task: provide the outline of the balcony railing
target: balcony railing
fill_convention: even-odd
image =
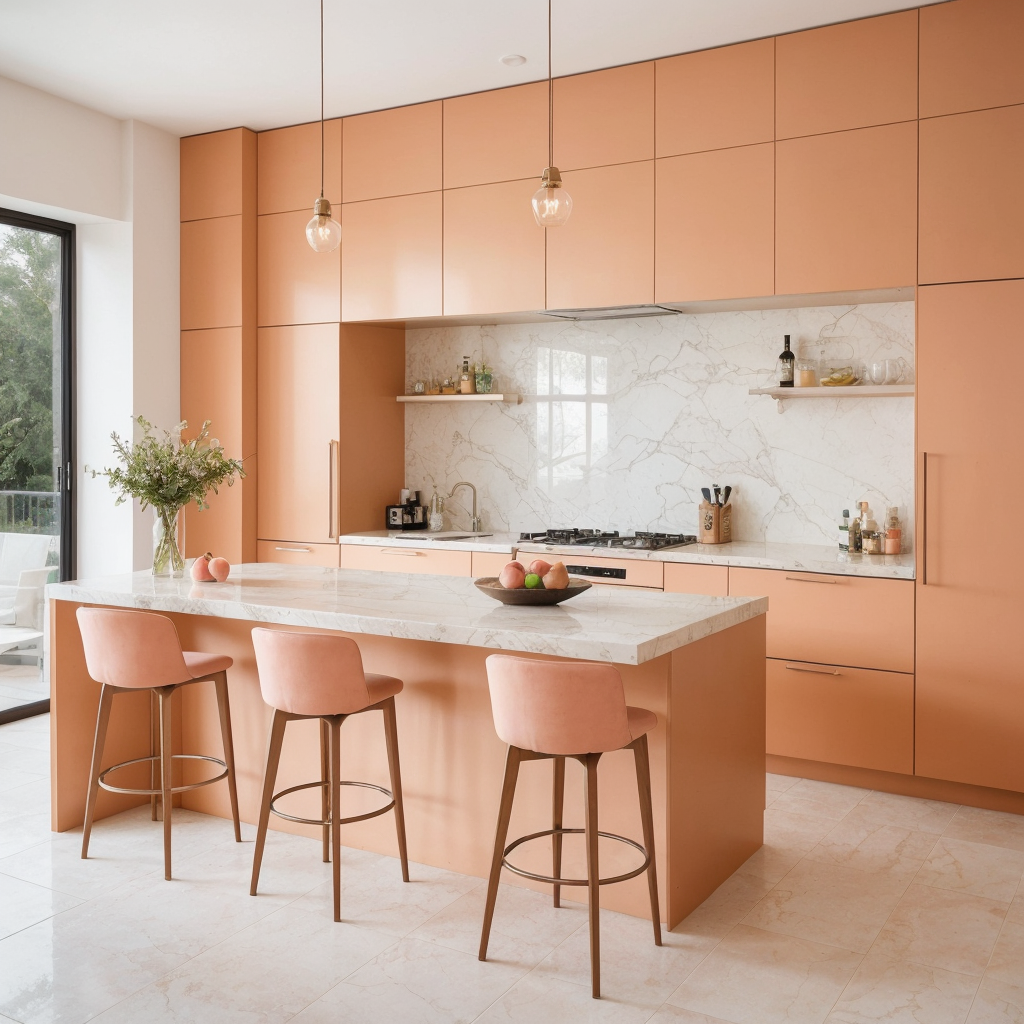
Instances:
[[[60,494],[55,492],[0,491],[0,532],[58,535],[60,530]]]

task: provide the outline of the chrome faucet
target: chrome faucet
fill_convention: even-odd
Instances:
[[[449,499],[453,497],[457,489],[461,487],[468,487],[472,492],[472,507],[471,532],[476,533],[482,532],[482,528],[481,521],[478,515],[477,498],[477,489],[473,484],[467,481],[460,481],[455,484],[448,496]]]

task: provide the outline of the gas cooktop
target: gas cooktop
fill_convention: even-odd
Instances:
[[[608,532],[599,530],[574,528],[548,530],[537,533],[520,533],[520,542],[567,546],[577,545],[584,546],[654,550],[683,546],[696,543],[698,538],[694,535],[636,531],[631,535],[620,535],[618,531]]]

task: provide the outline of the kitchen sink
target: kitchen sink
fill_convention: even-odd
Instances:
[[[429,535],[423,539],[439,542],[469,540],[478,539],[492,536],[494,534],[482,532],[478,533],[466,532],[442,532]]]

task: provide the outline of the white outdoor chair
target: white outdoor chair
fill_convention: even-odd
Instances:
[[[56,540],[55,536],[43,534],[0,533],[0,612],[5,605],[8,610],[12,607],[16,590],[20,585],[20,574],[26,570],[39,570],[46,566],[51,547]]]
[[[37,659],[41,667],[43,656],[43,631],[44,589],[52,568],[48,567],[21,571],[18,578],[18,585],[15,589],[13,606],[7,609],[0,609],[0,654],[12,653]]]

